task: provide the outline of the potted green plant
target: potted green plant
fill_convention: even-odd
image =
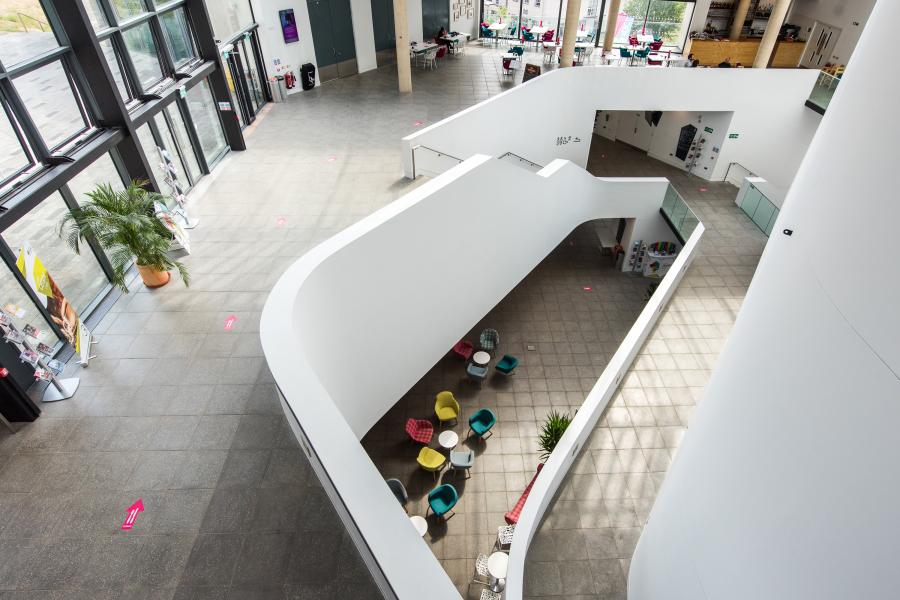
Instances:
[[[549,411],[545,420],[542,425],[538,440],[541,461],[546,462],[567,428],[571,422],[572,418],[568,413],[560,413],[554,409]]]
[[[109,184],[101,184],[94,190],[86,194],[89,200],[67,214],[60,223],[58,233],[76,253],[80,255],[81,245],[88,237],[95,239],[106,252],[113,269],[112,283],[127,293],[126,274],[134,259],[145,286],[152,288],[159,287],[169,282],[171,269],[177,269],[185,285],[189,285],[189,274],[184,264],[168,257],[167,253],[170,249],[172,235],[155,215],[154,201],[165,203],[165,199],[162,195],[146,190],[143,186],[145,181],[132,181],[124,190],[116,192]]]

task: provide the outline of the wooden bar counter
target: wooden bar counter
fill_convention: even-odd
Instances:
[[[692,53],[695,59],[700,60],[700,65],[714,67],[727,59],[733,66],[739,63],[748,68],[752,67],[761,39],[751,39],[745,38],[739,41],[718,40],[689,40],[684,51],[685,55]],[[776,45],[774,56],[770,66],[774,68],[796,68],[800,62],[806,43],[801,41],[779,41]]]

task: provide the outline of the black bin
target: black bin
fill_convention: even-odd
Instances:
[[[306,63],[301,66],[301,84],[303,90],[311,90],[315,85],[315,66],[311,63]]]

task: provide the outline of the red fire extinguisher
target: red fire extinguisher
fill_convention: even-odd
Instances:
[[[293,71],[287,71],[285,74],[285,84],[288,89],[295,87],[296,79]]]

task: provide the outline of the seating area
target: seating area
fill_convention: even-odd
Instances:
[[[595,222],[577,228],[503,300],[458,340],[448,344],[446,355],[426,373],[364,437],[361,443],[384,478],[401,482],[408,499],[403,507],[464,597],[477,599],[503,593],[506,558],[514,528],[509,527],[511,516],[520,514],[539,466],[538,429],[551,409],[572,412],[579,407],[643,306],[645,283],[615,271],[607,257],[602,258],[597,239],[609,237],[613,222]],[[583,285],[591,285],[592,293],[584,292]]]

